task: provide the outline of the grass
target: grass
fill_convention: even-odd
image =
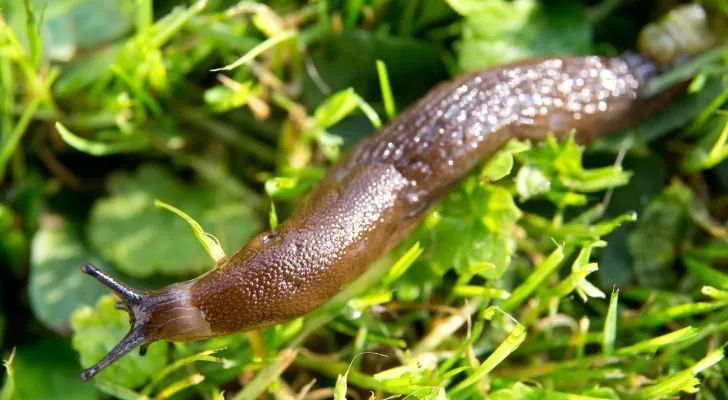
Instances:
[[[615,54],[633,47],[640,28],[660,15],[654,12],[660,2],[600,2],[361,0],[234,2],[225,0],[116,2],[77,0],[0,2],[0,350],[7,372],[0,382],[0,399],[113,398],[127,399],[388,398],[457,399],[656,399],[695,393],[701,399],[728,398],[724,349],[728,327],[728,237],[726,225],[728,198],[726,48],[719,48],[656,81],[652,90],[693,75],[689,94],[642,125],[585,148],[570,139],[510,143],[464,181],[431,212],[412,236],[326,305],[305,317],[268,329],[199,342],[152,345],[144,358],[131,353],[91,383],[81,382],[79,372],[105,354],[129,328],[126,315],[113,309],[113,297],[77,269],[91,261],[143,290],[194,277],[246,243],[254,233],[285,220],[332,163],[361,138],[372,133],[447,76],[540,54]],[[726,19],[725,11],[713,10],[716,19]]]

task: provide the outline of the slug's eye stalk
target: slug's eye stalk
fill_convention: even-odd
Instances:
[[[132,328],[127,334],[102,360],[92,367],[84,371],[81,376],[83,380],[88,381],[95,375],[111,364],[136,348],[140,346],[140,354],[145,354],[147,345],[153,341],[148,333],[147,323],[150,317],[150,313],[146,309],[145,304],[149,302],[150,297],[148,294],[136,291],[117,281],[104,273],[92,265],[87,264],[82,267],[82,271],[96,279],[109,288],[120,298],[120,302],[115,305],[115,308],[129,312],[130,321]]]

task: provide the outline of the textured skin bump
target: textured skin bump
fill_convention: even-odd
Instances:
[[[677,92],[646,100],[639,91],[659,69],[639,54],[612,58],[586,57],[537,59],[469,74],[438,86],[376,135],[363,141],[337,165],[332,168],[304,205],[274,231],[262,233],[220,267],[198,278],[192,287],[192,304],[200,309],[216,335],[272,325],[304,315],[322,304],[365,271],[368,265],[389,251],[410,233],[430,206],[440,199],[449,189],[510,139],[542,139],[550,132],[561,135],[576,129],[578,140],[585,142],[597,136],[619,131],[647,116]]]

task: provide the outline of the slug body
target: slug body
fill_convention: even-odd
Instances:
[[[192,305],[202,311],[213,332],[226,333],[276,324],[303,315],[322,304],[360,274],[376,259],[388,252],[415,228],[428,209],[474,168],[511,138],[539,140],[551,132],[566,134],[574,128],[582,140],[617,131],[635,122],[663,99],[642,100],[638,91],[659,69],[643,56],[629,55],[622,57],[545,58],[478,72],[439,86],[379,133],[361,143],[339,164],[332,168],[304,205],[276,230],[262,233],[220,267],[201,277],[190,288]]]
[[[654,56],[630,53],[617,57],[551,57],[529,60],[472,73],[438,86],[376,135],[363,141],[339,163],[332,168],[303,205],[277,229],[262,233],[217,268],[195,279],[150,292],[133,291],[87,264],[84,269],[115,291],[122,301],[118,307],[129,311],[133,329],[109,355],[82,375],[86,380],[134,348],[159,340],[179,341],[200,339],[278,324],[302,316],[323,304],[411,233],[431,206],[436,203],[456,184],[510,139],[540,140],[550,133],[563,135],[575,130],[578,141],[583,143],[599,136],[619,131],[641,121],[682,91],[683,84],[651,98],[642,94],[649,81],[669,67]]]

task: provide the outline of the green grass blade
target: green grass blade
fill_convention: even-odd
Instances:
[[[487,357],[485,361],[476,368],[472,372],[466,379],[461,382],[450,391],[448,395],[453,396],[458,393],[477,383],[477,382],[488,374],[499,364],[519,347],[526,337],[526,331],[523,325],[516,323],[512,330],[503,342]]]
[[[525,281],[514,290],[509,298],[505,301],[501,307],[506,312],[512,312],[532,293],[553,273],[557,270],[564,258],[563,248],[559,245],[549,256],[546,260],[537,267],[528,277]]]
[[[111,381],[105,379],[95,378],[95,385],[100,391],[109,395],[116,399],[125,400],[150,400],[150,397],[142,395],[132,390],[115,383]]]
[[[35,97],[31,101],[24,109],[22,114],[15,126],[8,139],[0,150],[0,182],[3,181],[8,163],[12,155],[16,150],[31,121],[39,106],[41,101],[39,97]]]
[[[277,358],[274,362],[262,369],[254,379],[246,385],[244,389],[235,396],[233,400],[253,400],[257,399],[259,395],[265,391],[267,387],[279,377],[288,367],[292,363],[296,357],[298,350],[289,348],[279,352]]]
[[[60,136],[66,144],[77,150],[94,156],[101,157],[115,154],[137,152],[145,150],[149,148],[151,144],[149,140],[145,139],[137,141],[129,140],[113,143],[106,143],[90,140],[79,136],[70,131],[61,122],[56,122],[55,127]]]
[[[196,385],[200,383],[205,380],[204,376],[200,374],[194,374],[179,380],[175,382],[168,386],[159,393],[155,398],[158,399],[167,399],[178,393],[183,390]]]
[[[175,371],[181,368],[192,364],[198,361],[204,361],[216,363],[222,363],[226,367],[232,366],[231,362],[222,358],[217,357],[213,355],[220,350],[208,350],[197,354],[177,360],[172,363],[154,375],[149,383],[144,388],[141,392],[144,395],[149,395],[156,386],[165,378]]]
[[[387,70],[386,65],[383,61],[377,59],[376,63],[382,95],[383,100],[386,114],[389,120],[393,120],[397,114],[395,102],[393,96],[389,78]]]
[[[608,310],[603,330],[602,347],[603,353],[609,355],[614,352],[617,328],[619,290],[614,290],[611,296]]]
[[[616,354],[623,356],[632,356],[641,353],[653,353],[663,347],[691,339],[698,335],[698,329],[689,326],[674,332],[648,339],[630,346],[624,347],[617,350]]]
[[[220,263],[226,257],[223,249],[218,240],[212,235],[206,232],[198,222],[181,210],[162,201],[155,199],[154,204],[157,207],[165,209],[176,214],[185,220],[190,226],[195,236],[208,254],[216,263]]]
[[[231,64],[225,66],[220,68],[212,69],[213,72],[222,71],[229,71],[249,62],[261,54],[281,43],[296,38],[298,34],[296,31],[284,31],[274,36],[269,38],[261,43]]]

